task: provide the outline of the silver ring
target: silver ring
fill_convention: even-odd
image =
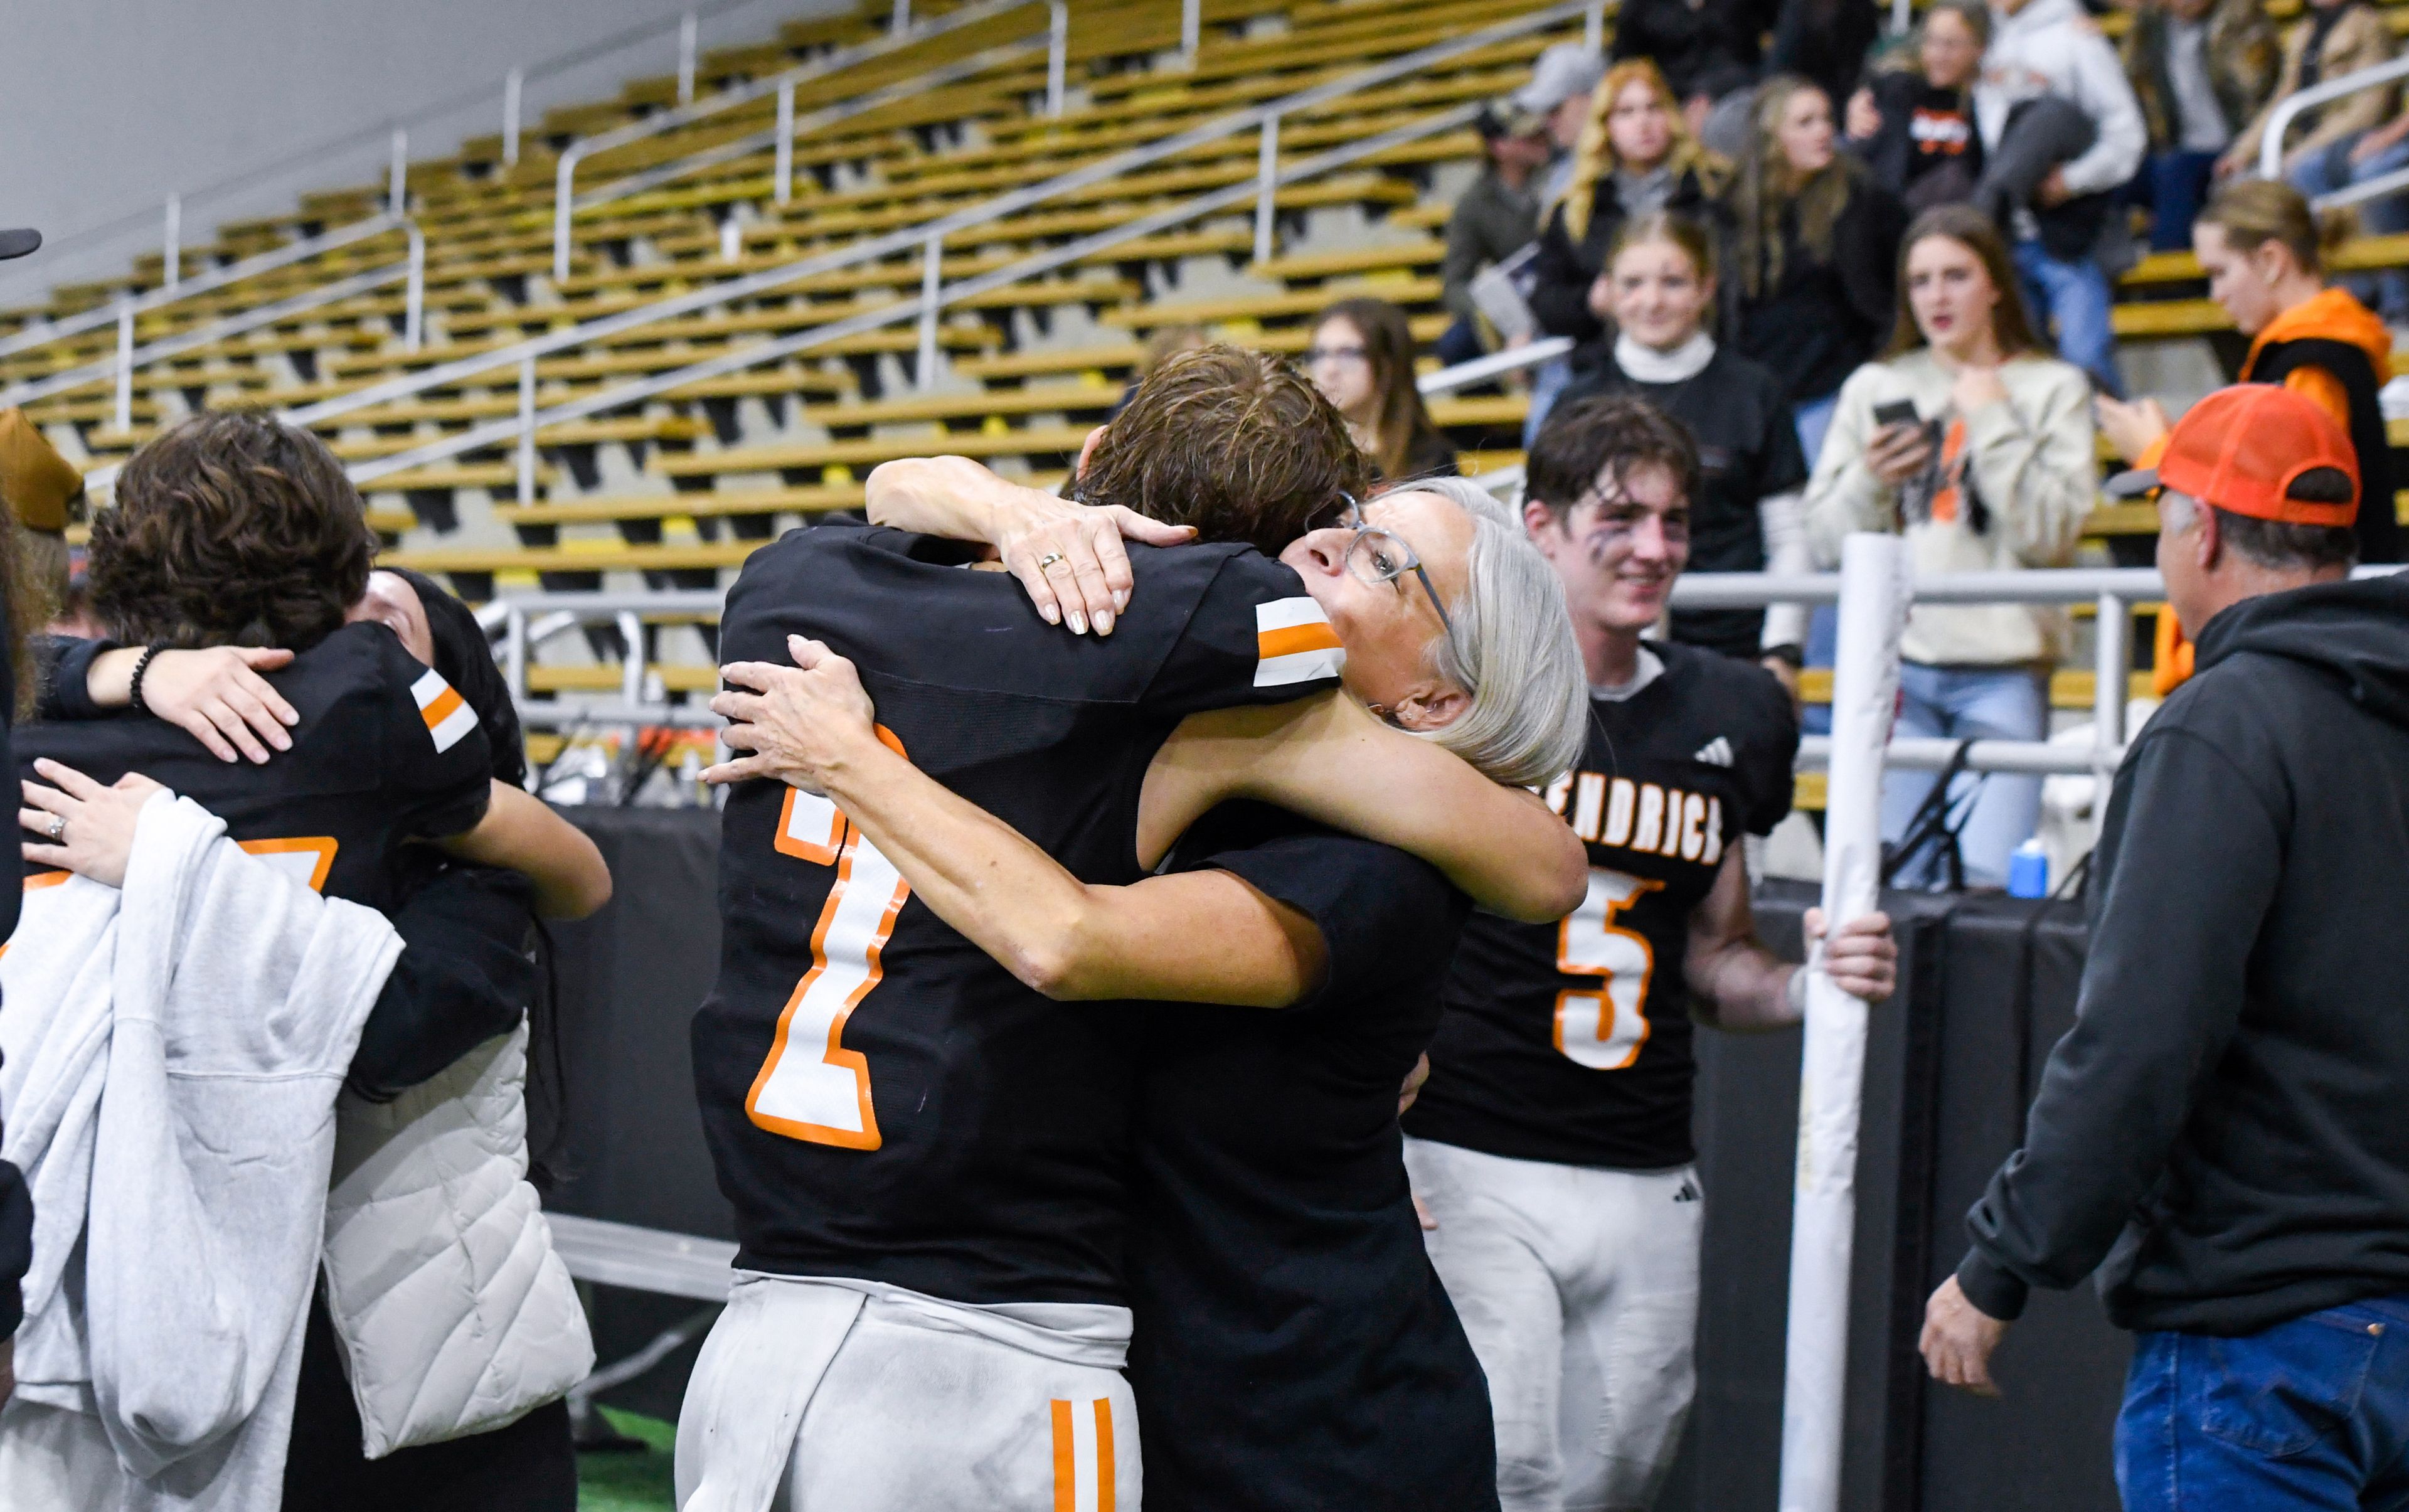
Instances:
[[[67,822],[65,815],[53,814],[48,830],[49,840],[54,844],[62,843]]]

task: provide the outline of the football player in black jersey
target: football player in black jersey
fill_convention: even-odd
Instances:
[[[738,781],[727,805],[722,853],[723,971],[695,1022],[696,1072],[715,1165],[739,1215],[741,1275],[696,1371],[680,1423],[679,1499],[687,1508],[729,1505],[777,1486],[847,1507],[1103,1505],[1137,1483],[1136,1422],[1119,1367],[1129,1332],[1121,1268],[1134,1050],[1123,1015],[1047,1001],[935,914],[886,849],[829,798],[778,782]],[[786,664],[801,637],[849,657],[876,705],[883,740],[939,785],[998,816],[1089,886],[1138,882],[1192,817],[1226,796],[1271,795],[1426,853],[1484,900],[1531,916],[1538,898],[1576,892],[1577,847],[1541,803],[1492,784],[1437,747],[1385,729],[1334,692],[1346,656],[1331,614],[1292,569],[1233,543],[1137,551],[1135,590],[1106,638],[1051,630],[1010,577],[935,564],[925,537],[822,526],[755,554],[729,597],[721,633],[732,663]],[[1334,413],[1296,373],[1255,355],[1218,348],[1177,357],[1152,375],[1096,454],[1107,475],[1147,477],[1116,445],[1256,458],[1218,487],[1207,471],[1186,503],[1232,521],[1284,518],[1291,535],[1362,484],[1362,462]],[[1364,626],[1428,646],[1445,613],[1419,584],[1464,569],[1460,556],[1413,572],[1394,555]],[[773,667],[729,670],[772,698],[724,693],[714,706],[744,716],[727,740],[753,755],[709,774],[728,780],[776,774]],[[1420,713],[1469,690],[1402,687]]]
[[[1055,1000],[1155,999],[1220,1006],[1130,1008],[1143,1037],[1129,1281],[1136,1331],[1130,1369],[1147,1440],[1147,1496],[1157,1508],[1491,1507],[1496,1503],[1490,1414],[1478,1366],[1421,1248],[1395,1130],[1396,1091],[1428,1040],[1464,900],[1425,862],[1249,804],[1218,808],[1182,839],[1168,872],[1119,886],[1089,886],[1026,840],[880,746],[851,664],[805,644],[806,673],[730,669],[778,687],[781,772],[826,792],[891,857],[931,910]],[[1549,567],[1522,540],[1519,521],[1470,482],[1448,480],[1382,497],[1365,525],[1313,532],[1290,555],[1336,618],[1422,596],[1411,576],[1381,570],[1427,554],[1434,596],[1421,614],[1440,628],[1479,687],[1496,684],[1564,717],[1521,726],[1522,764],[1546,771],[1572,761],[1585,732],[1581,671]],[[1471,526],[1474,552],[1442,546],[1448,525]]]
[[[1555,924],[1536,926],[1476,915],[1466,927],[1449,978],[1428,1081],[1405,1122],[1413,1184],[1435,1223],[1426,1243],[1486,1372],[1495,1418],[1501,1503],[1511,1511],[1647,1507],[1671,1457],[1692,1395],[1701,1202],[1692,1150],[1692,1019],[1726,1030],[1771,1030],[1798,1022],[1806,982],[1754,938],[1741,837],[1765,834],[1789,811],[1797,730],[1790,699],[1770,672],[1747,661],[1641,635],[1659,622],[1687,553],[1689,503],[1700,482],[1696,447],[1682,425],[1637,398],[1612,396],[1567,407],[1550,419],[1530,454],[1524,523],[1562,583],[1591,682],[1593,724],[1585,757],[1547,794],[1589,850],[1590,887],[1582,905]],[[1895,950],[1880,914],[1857,922],[1824,944],[1824,966],[1845,990],[1877,1001],[1892,990]]]

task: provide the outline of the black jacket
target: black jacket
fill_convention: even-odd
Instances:
[[[1586,233],[1577,243],[1569,233],[1562,203],[1551,210],[1531,266],[1533,285],[1528,301],[1541,329],[1551,335],[1570,336],[1577,343],[1593,340],[1604,334],[1605,326],[1591,310],[1587,296],[1626,217],[1611,173],[1597,180]],[[1681,175],[1664,207],[1666,211],[1702,222],[1716,235],[1719,263],[1727,239],[1724,213],[1695,168]]]
[[[22,1279],[30,1267],[33,1205],[21,1172],[11,1163],[0,1160],[0,1337],[12,1334],[22,1319]],[[22,897],[22,858],[11,844],[0,880],[0,943],[12,933],[18,919]],[[0,633],[0,770],[15,770],[9,753],[9,730],[15,705],[14,662],[6,654],[6,636]],[[4,586],[0,586],[0,627],[6,627],[8,616]]]
[[[1713,98],[1755,81],[1762,56],[1761,39],[1772,23],[1772,10],[1758,0],[1623,0],[1616,18],[1611,62],[1645,57],[1656,62],[1676,97],[1684,101],[1698,94]]]
[[[1869,179],[1859,179],[1835,224],[1830,257],[1817,260],[1798,235],[1795,205],[1782,212],[1783,256],[1780,278],[1753,297],[1741,293],[1735,349],[1774,371],[1793,405],[1834,394],[1856,367],[1873,357],[1894,322],[1895,268],[1906,218],[1897,199]],[[1725,277],[1735,291],[1742,287],[1738,277]]]
[[[2239,1335],[2359,1298],[2409,1290],[2409,986],[2401,960],[2409,934],[2409,582],[2397,577],[2315,585],[2246,600],[2214,617],[2197,640],[2197,672],[2150,721],[2116,775],[2095,862],[2091,936],[2075,1026],[2051,1053],[2022,1149],[2005,1163],[1968,1218],[1973,1246],[1956,1274],[1972,1303],[1994,1318],[2015,1318],[2030,1286],[2069,1288],[2096,1268],[2111,1318],[2121,1328]]]

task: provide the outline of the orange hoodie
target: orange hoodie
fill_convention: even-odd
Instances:
[[[2303,338],[2330,339],[2356,346],[2367,353],[2378,388],[2389,381],[2392,335],[2383,321],[2345,289],[2331,287],[2279,314],[2257,334],[2242,367],[2242,381],[2248,382],[2263,351],[2271,345]],[[2193,673],[2193,650],[2169,607],[2158,614],[2153,680],[2155,693],[2162,699]],[[2295,368],[2284,379],[2284,386],[2320,405],[2347,431],[2350,422],[2348,396],[2340,380],[2324,369],[2312,366]],[[2153,467],[2165,448],[2162,438],[2135,467]]]

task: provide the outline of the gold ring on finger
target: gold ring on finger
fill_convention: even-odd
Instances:
[[[1055,565],[1065,560],[1064,554],[1055,552],[1047,554],[1041,557],[1037,565],[1041,571],[1047,571]]]

